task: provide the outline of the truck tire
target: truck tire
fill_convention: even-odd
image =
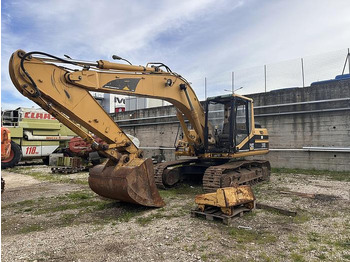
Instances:
[[[3,193],[5,189],[5,181],[1,176],[1,193]]]
[[[22,153],[19,145],[12,141],[11,142],[11,149],[10,156],[8,159],[4,160],[1,161],[1,167],[2,169],[11,168],[18,164],[22,157]]]

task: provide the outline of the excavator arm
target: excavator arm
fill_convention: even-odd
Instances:
[[[205,118],[203,109],[197,97],[187,81],[179,75],[173,72],[166,66],[157,64],[149,67],[120,64],[101,60],[96,62],[92,62],[64,59],[40,52],[34,52],[26,53],[19,49],[10,58],[9,69],[11,78],[18,91],[36,103],[92,145],[94,149],[109,158],[106,164],[96,166],[90,170],[89,183],[92,190],[105,197],[148,206],[162,207],[164,203],[155,186],[152,163],[150,159],[143,159],[142,153],[104,110],[92,96],[89,91],[156,98],[165,100],[173,104],[178,110],[177,115],[184,130],[184,134],[191,150],[187,153],[192,156],[203,146]],[[91,133],[96,135],[107,143],[101,145],[95,141]],[[184,117],[188,119],[193,129],[189,131],[184,121]],[[163,66],[166,71],[161,70]]]

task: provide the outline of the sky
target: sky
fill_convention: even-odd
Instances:
[[[144,65],[148,62],[163,62],[189,81],[200,99],[204,99],[204,80],[206,76],[208,96],[220,95],[231,89],[231,72],[235,71],[235,87],[244,86],[238,92],[242,94],[263,92],[263,65],[267,65],[269,89],[291,86],[300,86],[300,58],[305,56],[306,75],[311,81],[327,79],[335,74],[340,73],[345,60],[346,50],[350,45],[350,1],[346,0],[264,0],[196,0],[156,1],[152,0],[136,1],[83,0],[79,1],[63,0],[39,0],[33,1],[1,0],[1,97],[2,109],[14,109],[20,106],[27,107],[35,105],[14,88],[8,73],[8,62],[12,53],[18,49],[28,51],[42,51],[58,56],[66,54],[75,59],[96,61],[102,59],[112,60],[112,55],[116,54],[138,65]],[[328,66],[321,70],[319,64]]]

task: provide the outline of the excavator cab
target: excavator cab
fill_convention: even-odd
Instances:
[[[206,104],[205,135],[205,149],[206,153],[236,153],[238,149],[237,146],[243,142],[252,132],[252,101],[249,99],[235,95],[227,95],[225,96],[219,96],[207,99]],[[215,144],[211,144],[208,142],[212,140],[212,135],[214,138]]]

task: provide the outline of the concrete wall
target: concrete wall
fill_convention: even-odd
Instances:
[[[268,155],[259,157],[269,160],[273,167],[278,167],[350,171],[350,152],[337,152],[342,148],[350,148],[350,81],[339,81],[334,83],[321,84],[303,88],[290,88],[272,91],[273,92],[246,95],[254,99],[256,121],[269,130],[271,151]],[[145,152],[148,157],[153,155],[164,154],[167,160],[174,160],[173,149],[179,125],[175,116],[175,109],[171,106],[119,113],[115,118],[116,122],[127,132],[139,138],[141,142],[141,147],[146,148]],[[302,147],[323,147],[310,152]],[[327,147],[330,152],[323,152]],[[285,106],[291,103],[298,103]]]

